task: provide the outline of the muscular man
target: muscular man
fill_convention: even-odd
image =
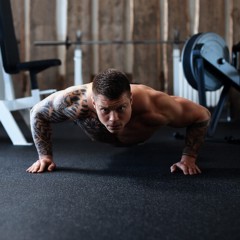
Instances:
[[[69,120],[73,121],[82,128],[91,139],[108,143],[120,146],[126,146],[141,143],[151,137],[154,132],[163,126],[169,126],[177,128],[186,128],[185,146],[180,160],[171,166],[171,172],[175,172],[178,169],[189,175],[202,173],[195,162],[201,145],[202,145],[210,118],[210,114],[207,109],[186,99],[174,96],[170,96],[164,93],[143,85],[131,84],[124,73],[114,69],[109,69],[95,76],[93,83],[89,83],[84,85],[70,87],[64,90],[54,93],[35,105],[31,111],[31,126],[32,134],[37,151],[40,158],[28,168],[26,172],[35,173],[54,170],[56,166],[53,160],[51,133],[51,124]]]

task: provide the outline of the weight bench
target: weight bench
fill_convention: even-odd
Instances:
[[[211,32],[206,33],[199,33],[192,36],[185,44],[182,53],[182,65],[184,74],[187,81],[194,89],[198,90],[199,100],[200,104],[206,107],[206,91],[214,91],[222,87],[223,87],[218,103],[213,112],[208,132],[208,136],[213,136],[215,132],[220,116],[229,93],[230,87],[233,87],[240,91],[240,74],[237,68],[238,56],[237,52],[240,52],[240,44],[233,46],[232,63],[230,63],[230,57],[229,50],[223,38],[216,34]]]
[[[0,120],[7,133],[11,140],[14,145],[30,145],[22,133],[11,112],[16,111],[28,110],[41,100],[41,94],[49,94],[55,91],[54,89],[44,91],[40,91],[38,87],[37,78],[37,74],[42,71],[51,67],[55,66],[59,66],[62,62],[58,59],[53,59],[41,60],[25,62],[21,62],[19,54],[18,43],[16,39],[14,27],[10,0],[0,0],[0,36],[1,58],[0,70],[1,74],[0,79]],[[11,75],[20,73],[22,71],[29,72],[31,84],[31,96],[27,97],[19,98],[15,98],[11,79]],[[29,122],[28,116],[24,119]]]

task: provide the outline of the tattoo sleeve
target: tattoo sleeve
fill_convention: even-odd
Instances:
[[[31,119],[31,129],[33,138],[39,157],[46,155],[52,155],[52,130],[51,123],[57,123],[62,122],[69,119],[73,120],[88,113],[88,109],[86,97],[86,89],[82,88],[82,89],[74,91],[68,94],[60,95],[53,100],[49,99],[41,102],[32,108],[30,117]]]
[[[183,151],[183,155],[186,155],[191,156],[195,158],[197,157],[200,147],[203,144],[205,136],[209,123],[210,120],[205,120],[207,121],[198,122],[191,125],[187,127],[186,131],[185,146],[184,150]]]
[[[35,106],[31,111],[31,130],[34,142],[40,158],[43,155],[52,155],[52,139],[51,141],[52,132],[51,123],[64,121],[67,118],[62,114],[52,111],[52,102],[48,102],[46,103],[40,107],[39,106]]]

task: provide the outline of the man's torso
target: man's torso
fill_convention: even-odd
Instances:
[[[72,89],[75,91],[69,91],[69,96],[71,95],[72,99],[75,99],[72,92],[81,92],[82,99],[71,104],[75,107],[74,111],[79,113],[73,120],[76,124],[82,128],[83,130],[92,140],[104,142],[116,145],[131,145],[140,143],[145,141],[150,138],[155,131],[159,128],[161,124],[156,124],[152,122],[151,111],[151,106],[149,106],[149,110],[141,110],[144,109],[142,102],[139,103],[137,98],[143,98],[143,96],[138,97],[133,95],[133,101],[138,102],[138,106],[133,109],[132,115],[130,120],[124,128],[120,133],[114,134],[110,133],[106,128],[100,121],[94,108],[92,104],[91,96],[92,96],[91,88],[91,84],[87,84],[79,89],[76,87]],[[78,105],[75,103],[79,101]]]
[[[82,129],[92,140],[97,141],[108,143],[115,145],[121,146],[137,144],[145,141],[155,132],[156,128],[154,127],[147,126],[139,121],[134,123],[134,119],[131,119],[130,121],[125,127],[121,133],[115,134],[110,133],[105,127],[99,120],[96,113],[92,111],[91,111],[88,116],[81,118],[79,118],[74,121],[77,125],[81,127]]]

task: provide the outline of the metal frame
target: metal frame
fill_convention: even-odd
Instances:
[[[15,145],[28,146],[33,144],[27,141],[22,132],[17,122],[14,118],[12,114],[13,111],[19,111],[23,118],[27,126],[30,127],[30,109],[37,103],[41,100],[41,95],[46,94],[50,94],[56,91],[55,89],[51,89],[43,91],[41,91],[38,89],[31,89],[31,96],[27,97],[19,98],[15,98],[15,95],[11,76],[5,72],[2,63],[1,52],[0,54],[0,90],[1,88],[0,97],[0,121],[12,142],[14,146]]]
[[[183,54],[183,65],[187,63],[187,66],[183,66],[185,69],[185,74],[186,78],[190,85],[196,83],[197,87],[193,85],[198,91],[199,97],[199,101],[201,105],[206,106],[206,91],[210,90],[206,86],[206,73],[212,73],[212,80],[213,84],[216,78],[216,88],[218,87],[219,81],[222,83],[223,87],[218,103],[213,112],[212,117],[208,131],[208,136],[213,136],[216,130],[217,125],[228,96],[229,91],[231,86],[235,87],[238,90],[240,90],[240,75],[236,67],[236,63],[233,66],[229,61],[227,54],[223,54],[224,52],[228,52],[222,41],[221,37],[213,33],[203,33],[204,41],[202,42],[198,39],[201,39],[201,34],[194,35],[185,45],[185,48]],[[217,38],[216,44],[221,42],[218,47],[223,48],[221,53],[214,51],[213,46],[207,42],[208,36]],[[234,59],[236,61],[236,55]]]

